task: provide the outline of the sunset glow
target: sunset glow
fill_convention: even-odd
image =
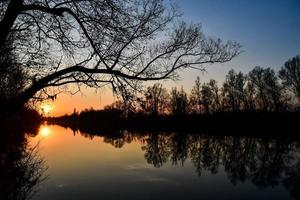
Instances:
[[[51,133],[49,128],[45,126],[42,126],[41,128],[40,126],[39,133],[42,137],[48,137],[50,134]]]
[[[49,104],[45,104],[41,105],[41,110],[42,114],[49,114],[53,109],[53,105]]]

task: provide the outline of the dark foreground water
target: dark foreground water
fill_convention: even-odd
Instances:
[[[40,163],[34,165],[42,176],[42,182],[37,180],[30,197],[35,200],[86,199],[176,199],[296,199],[300,197],[300,143],[292,140],[261,139],[255,138],[223,136],[219,137],[182,133],[148,133],[140,134],[123,131],[117,134],[105,136],[105,133],[98,133],[99,136],[76,132],[57,126],[41,125],[37,136],[29,136],[27,148],[35,147]]]

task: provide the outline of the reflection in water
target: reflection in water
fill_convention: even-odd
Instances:
[[[217,137],[213,136],[192,134],[174,133],[170,134],[160,133],[137,134],[124,131],[113,136],[109,136],[98,134],[98,136],[104,136],[104,142],[109,143],[117,148],[121,148],[127,143],[134,141],[138,141],[142,144],[141,149],[147,162],[157,168],[164,166],[168,162],[174,165],[184,165],[188,159],[191,161],[195,168],[196,173],[201,176],[203,170],[208,171],[212,174],[217,174],[221,168],[226,172],[228,180],[234,185],[248,181],[252,182],[257,188],[262,189],[279,185],[283,185],[290,193],[294,198],[300,198],[300,146],[298,141],[260,138],[236,137],[227,136]],[[80,133],[84,136],[93,139],[96,134]]]
[[[18,127],[16,131],[14,128],[6,128],[1,127],[2,133],[0,145],[0,199],[3,200],[31,199],[37,191],[37,187],[40,182],[44,180],[45,176],[44,175],[46,168],[44,164],[44,160],[39,157],[37,146],[29,147],[26,136],[23,129]],[[37,128],[32,127],[30,131],[32,130],[36,131]],[[35,133],[30,133],[31,135],[35,135]]]
[[[222,194],[214,193],[209,188],[211,184],[223,186],[215,191],[232,193],[236,193],[234,198],[240,198],[251,199],[251,187],[248,183],[255,185],[254,191],[270,191],[263,194],[278,198],[287,198],[288,192],[292,198],[300,199],[300,142],[293,140],[223,136],[215,136],[180,133],[134,133],[126,131],[120,131],[116,133],[103,134],[93,130],[92,134],[78,130],[73,132],[75,138],[68,129],[62,135],[63,127],[43,125],[29,132],[36,138],[28,138],[22,133],[8,134],[6,138],[1,139],[0,154],[0,199],[29,199],[36,193],[37,187],[45,177],[45,165],[44,160],[40,158],[39,154],[45,156],[47,162],[49,177],[42,185],[41,190],[33,199],[96,199],[100,197],[104,199],[138,199],[142,195],[152,197],[156,199],[197,199],[201,197],[208,199],[223,198]],[[38,155],[36,147],[28,144],[36,144],[41,139],[39,153]],[[256,196],[263,199],[267,196],[260,196]],[[181,171],[174,166],[180,166]],[[231,183],[229,185],[223,176]]]
[[[42,125],[39,129],[39,135],[41,135],[43,137],[48,137],[50,134],[50,130],[46,125]]]

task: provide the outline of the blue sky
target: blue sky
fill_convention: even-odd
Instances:
[[[182,81],[178,82],[177,85],[182,85],[188,89],[190,88],[194,81],[196,76],[199,74],[203,81],[213,78],[220,82],[224,80],[225,76],[229,69],[233,68],[237,71],[247,72],[257,65],[264,67],[271,67],[277,70],[290,58],[300,53],[300,0],[174,0],[179,6],[180,10],[183,11],[183,19],[189,22],[199,23],[202,25],[203,31],[207,36],[218,37],[224,40],[233,40],[237,41],[242,45],[243,53],[232,61],[228,63],[220,65],[210,65],[206,67],[207,71],[204,75],[196,71],[190,71],[182,73]]]

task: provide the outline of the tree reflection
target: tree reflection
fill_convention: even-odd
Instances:
[[[121,148],[127,143],[134,141],[139,141],[146,161],[155,167],[161,167],[168,162],[174,165],[183,165],[189,159],[194,166],[197,174],[201,176],[203,170],[208,171],[213,174],[219,173],[221,167],[226,172],[228,180],[235,185],[249,181],[261,189],[275,186],[281,184],[295,197],[300,198],[300,157],[299,159],[300,146],[298,141],[277,139],[240,137],[224,136],[215,136],[179,133],[133,133],[126,131],[119,131],[118,133],[105,135],[101,134],[96,134],[104,137],[104,142],[112,144],[115,148]],[[80,133],[87,136],[87,133]]]
[[[170,155],[170,151],[168,143],[169,141],[168,136],[156,134],[150,134],[146,139],[144,145],[142,146],[142,150],[145,151],[145,155],[144,156],[148,163],[153,164],[154,167],[159,167],[163,166],[163,164],[167,162]]]
[[[290,167],[286,170],[286,177],[283,182],[283,183],[286,188],[290,193],[292,196],[298,198],[296,199],[300,199],[300,162],[297,162],[296,164]]]
[[[6,126],[6,127],[0,126],[3,133],[1,136],[0,149],[0,199],[7,200],[17,200],[21,199],[23,200],[32,198],[35,194],[37,192],[36,187],[40,182],[44,180],[45,176],[43,175],[46,169],[44,164],[44,160],[39,157],[37,150],[37,146],[31,147],[28,145],[26,136],[24,132],[31,131],[35,132],[28,132],[32,135],[36,135],[39,126],[33,127],[27,127],[30,128],[26,130],[18,127],[16,131],[11,125],[10,127]]]

